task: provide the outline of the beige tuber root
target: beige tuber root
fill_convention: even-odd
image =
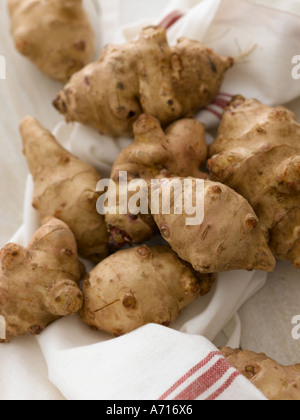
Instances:
[[[91,326],[115,336],[123,335],[149,323],[155,323],[168,326],[176,319],[182,309],[194,301],[200,296],[207,294],[211,289],[214,279],[214,275],[201,275],[179,259],[168,247],[156,247],[150,248],[144,245],[140,247],[118,252],[102,262],[86,277],[83,290],[84,298],[84,304],[81,314],[83,321]]]
[[[300,268],[300,125],[296,121],[295,114],[283,107],[274,108],[263,105],[256,100],[248,100],[238,95],[232,101],[224,113],[218,136],[210,149],[211,158],[208,164],[209,169],[214,179],[227,185],[234,189],[248,200],[256,212],[274,255],[279,259],[293,261],[295,267]]]
[[[171,195],[172,202],[170,214],[163,214],[161,204],[154,218],[162,235],[181,259],[191,264],[195,270],[201,273],[211,273],[245,269],[250,271],[255,270],[273,271],[275,267],[275,260],[266,242],[264,235],[259,226],[257,217],[248,202],[241,196],[227,186],[207,180],[204,184],[204,218],[202,223],[198,225],[187,225],[187,218],[191,217],[183,210],[182,214],[175,214],[176,194]],[[162,179],[160,187],[160,196],[164,196],[166,191],[171,191],[170,184],[176,181],[180,183],[183,191],[185,179]],[[197,180],[193,179],[193,188],[194,206],[197,195]]]
[[[6,341],[18,336],[29,334],[38,335],[51,323],[60,317],[70,315],[79,311],[82,305],[82,294],[78,286],[81,275],[80,266],[77,255],[77,248],[74,236],[66,224],[56,219],[50,217],[47,222],[35,233],[27,249],[15,244],[8,244],[1,250],[0,259],[0,314],[6,321]]]
[[[117,184],[117,193],[120,188],[120,172],[127,172],[127,182],[143,179],[148,183],[161,174],[168,176],[173,175],[185,177],[192,176],[196,178],[204,178],[209,176],[201,172],[200,168],[206,161],[208,150],[206,143],[204,126],[195,119],[182,119],[169,126],[164,133],[159,122],[156,118],[146,115],[141,115],[134,126],[135,139],[133,143],[120,154],[112,169],[111,179]],[[106,221],[111,233],[111,239],[114,247],[121,247],[128,242],[136,244],[143,243],[152,237],[158,229],[147,207],[146,214],[128,214],[124,215],[107,213]],[[120,197],[118,194],[116,201],[118,213],[120,213]],[[135,193],[128,191],[128,202]]]
[[[67,121],[76,121],[94,127],[102,133],[114,136],[131,136],[133,131],[133,125],[139,116],[144,113],[154,116],[165,126],[180,118],[193,115],[196,111],[206,106],[216,97],[222,84],[226,72],[234,63],[234,59],[227,57],[220,57],[201,43],[185,39],[180,39],[175,47],[169,47],[165,30],[160,27],[148,27],[143,30],[138,41],[122,45],[112,45],[105,48],[98,62],[89,65],[75,75],[60,93],[54,102],[55,107],[64,115]]]
[[[96,204],[100,194],[96,192],[97,184],[101,178],[97,171],[89,165],[81,161],[65,150],[56,140],[38,121],[31,117],[27,117],[19,124],[24,146],[24,151],[31,172],[33,176],[35,185],[33,205],[42,220],[48,216],[54,216],[67,224],[74,234],[77,241],[80,255],[97,263],[108,255],[108,233],[104,217],[97,212]]]
[[[220,351],[226,359],[239,371],[270,400],[295,400],[300,401],[300,364],[298,365],[286,367],[270,359],[264,354],[257,354],[250,351],[237,350],[233,350],[229,348],[225,348]]]
[[[60,81],[65,82],[76,72],[92,61],[95,52],[93,31],[87,17],[82,5],[82,0],[9,0],[9,9],[11,17],[11,31],[18,51],[29,59],[43,72],[50,77]]]

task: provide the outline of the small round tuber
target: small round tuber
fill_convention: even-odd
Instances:
[[[9,10],[11,18],[11,31],[18,51],[29,59],[44,73],[50,77],[61,82],[66,82],[76,72],[92,61],[95,51],[93,31],[87,16],[82,5],[82,0],[9,0]]]
[[[168,326],[176,319],[180,311],[199,297],[209,293],[214,280],[214,275],[201,275],[179,259],[168,247],[156,247],[150,248],[144,245],[140,247],[118,252],[105,260],[89,273],[85,280],[83,289],[84,299],[84,304],[81,314],[83,321],[91,326],[115,336],[123,335],[149,323],[156,323]]]
[[[96,204],[100,194],[96,192],[97,184],[101,178],[97,171],[89,165],[81,161],[64,149],[56,140],[49,131],[44,128],[38,121],[31,117],[27,117],[20,123],[20,130],[23,141],[25,155],[35,183],[33,206],[37,211],[41,220],[48,216],[56,217],[66,223],[74,234],[77,241],[79,254],[85,258],[97,263],[108,255],[108,235],[104,217],[97,212]]]
[[[182,119],[170,125],[164,132],[158,120],[150,115],[141,115],[134,126],[135,139],[131,145],[121,152],[112,169],[111,178],[116,184],[119,191],[121,181],[119,177],[120,172],[126,172],[128,182],[143,179],[149,184],[154,179],[161,174],[167,176],[175,175],[184,177],[193,176],[197,178],[204,178],[208,176],[199,169],[205,163],[208,151],[205,138],[205,127],[195,119]],[[138,244],[149,240],[158,230],[151,214],[126,215],[114,214],[110,211],[106,216],[106,222],[111,233],[111,242],[115,248],[121,247],[129,243]],[[120,195],[117,194],[117,213],[120,213]],[[135,193],[127,190],[128,202]]]
[[[6,320],[6,340],[1,341],[8,341],[14,337],[30,334],[36,335],[41,333],[48,325],[62,316],[74,314],[81,309],[83,300],[79,285],[81,271],[78,259],[76,242],[73,234],[66,224],[54,218],[49,218],[47,222],[35,233],[27,249],[15,244],[8,244],[1,250],[0,259],[0,314]]]
[[[145,113],[154,116],[165,126],[183,117],[192,115],[198,110],[205,107],[217,96],[226,72],[235,63],[232,58],[219,56],[199,42],[184,39],[180,39],[175,47],[170,47],[167,42],[166,31],[161,27],[149,27],[142,30],[139,40],[123,45],[110,45],[104,49],[98,61],[87,66],[72,77],[70,81],[58,95],[54,102],[54,106],[64,115],[67,121],[75,121],[92,126],[102,133],[114,136],[132,136],[134,123],[141,114]]]
[[[268,246],[263,233],[259,225],[257,217],[248,202],[241,196],[227,186],[207,180],[204,180],[204,218],[201,223],[193,225],[187,225],[188,214],[184,211],[180,214],[175,214],[175,195],[171,196],[172,202],[170,214],[164,214],[160,203],[159,211],[154,216],[155,221],[163,236],[180,258],[192,265],[195,270],[201,273],[212,273],[236,270],[263,270],[271,273],[275,268],[275,260]],[[175,180],[180,182],[184,191],[185,179],[179,178],[173,178],[168,180],[162,179],[160,186],[160,195],[164,197]],[[196,187],[197,179],[190,179],[193,184],[193,195],[195,201],[197,196]],[[197,204],[200,205],[202,198],[201,196]]]
[[[300,401],[300,365],[288,366],[283,366],[273,360],[269,359],[265,354],[257,354],[251,351],[235,350],[228,348],[224,348],[220,351],[226,359],[239,371],[248,379],[270,400],[274,400],[289,401],[289,400]]]
[[[300,268],[300,137],[300,125],[296,121],[295,115],[287,109],[281,106],[275,108],[263,105],[259,101],[252,99],[248,100],[238,95],[229,104],[224,113],[217,138],[210,148],[210,154],[211,158],[208,163],[208,167],[214,180],[224,183],[235,190],[247,199],[256,213],[274,254],[278,259],[291,260],[297,268]]]

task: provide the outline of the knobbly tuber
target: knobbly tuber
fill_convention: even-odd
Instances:
[[[233,350],[229,348],[225,348],[220,351],[226,359],[239,371],[270,400],[283,400],[281,401],[295,400],[300,401],[300,364],[286,367],[270,359],[264,354],[257,354],[250,351],[237,350]]]
[[[8,341],[14,337],[30,334],[38,335],[51,323],[60,317],[70,315],[79,311],[82,305],[82,294],[79,288],[79,283],[81,275],[81,269],[77,254],[77,245],[73,234],[66,224],[54,218],[49,218],[47,222],[35,233],[27,249],[15,244],[10,243],[1,250],[0,259],[0,314],[6,320],[6,340],[1,341]]]
[[[144,245],[139,247],[117,252],[98,265],[85,279],[83,292],[84,296],[84,304],[81,314],[83,320],[86,324],[115,336],[119,336],[130,332],[149,323],[155,323],[168,326],[176,319],[180,311],[199,297],[208,293],[212,287],[214,279],[214,275],[202,275],[194,271],[190,266],[179,260],[169,247],[156,247],[150,248]]]
[[[76,72],[92,61],[95,52],[94,41],[94,34],[82,5],[82,0],[9,0],[9,9],[11,17],[11,30],[18,51],[29,59],[43,72],[50,77],[60,81],[65,82]]]
[[[100,194],[96,192],[97,184],[101,178],[97,171],[89,165],[81,161],[65,150],[56,140],[38,121],[31,117],[27,117],[19,124],[24,146],[24,151],[31,172],[33,176],[35,185],[33,205],[42,220],[48,216],[53,216],[68,224],[76,238],[80,255],[97,263],[108,255],[108,233],[104,217],[96,211],[96,204]]]
[[[138,41],[122,45],[111,45],[105,48],[97,62],[89,65],[74,75],[70,81],[59,94],[54,102],[55,107],[64,115],[67,121],[76,121],[94,127],[102,133],[114,136],[132,136],[134,123],[141,114],[145,113],[154,116],[165,126],[183,117],[191,116],[198,110],[207,106],[218,94],[226,72],[235,63],[232,58],[219,56],[199,42],[184,39],[180,39],[175,47],[170,47],[167,42],[166,31],[160,27],[148,27],[143,30]]]
[[[241,196],[225,185],[208,180],[204,181],[204,218],[202,223],[198,225],[187,225],[187,218],[191,216],[186,213],[184,207],[182,214],[175,214],[176,198],[174,192],[171,196],[170,214],[163,214],[161,202],[153,217],[162,235],[181,259],[191,264],[195,270],[201,273],[212,273],[236,270],[261,270],[269,272],[275,270],[275,260],[268,246],[263,233],[259,227],[257,217],[248,202]],[[165,195],[165,191],[170,191],[170,183],[174,183],[175,178],[162,180],[159,188],[161,197]],[[197,180],[192,178],[193,198],[195,206],[197,194],[196,190]],[[182,185],[184,191],[184,179],[177,179]]]
[[[214,179],[229,186],[245,197],[251,204],[260,220],[260,224],[265,233],[274,254],[278,259],[291,260],[298,269],[300,267],[300,125],[296,121],[296,117],[292,112],[281,106],[276,108],[265,106],[256,100],[248,100],[238,95],[231,102],[224,113],[218,135],[210,150],[211,158],[208,165],[210,171]]]
[[[135,139],[133,143],[121,153],[114,165],[112,170],[111,179],[117,184],[117,193],[120,188],[120,172],[126,171],[128,183],[136,179],[142,179],[149,182],[160,174],[187,177],[204,178],[209,176],[201,172],[200,168],[206,162],[208,150],[206,143],[204,126],[195,119],[182,119],[169,126],[164,133],[159,122],[156,118],[146,115],[141,115],[134,126]],[[148,210],[147,214],[129,215],[107,213],[106,221],[111,233],[111,239],[114,247],[123,247],[127,242],[137,244],[148,241],[158,229],[151,215]],[[117,209],[120,214],[120,196],[117,195]],[[127,191],[128,202],[135,192]]]

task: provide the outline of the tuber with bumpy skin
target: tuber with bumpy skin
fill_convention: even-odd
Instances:
[[[48,76],[58,81],[65,82],[76,72],[92,61],[95,52],[94,41],[94,34],[87,16],[82,5],[82,0],[9,0],[9,8],[11,19],[11,30],[17,50],[29,59],[44,73]]]
[[[38,335],[51,323],[61,317],[76,313],[81,309],[83,300],[79,285],[81,274],[81,267],[78,259],[76,242],[73,234],[66,224],[51,217],[34,235],[27,249],[12,243],[5,246],[0,252],[0,314],[6,320],[6,339],[1,342],[7,342],[14,337],[30,334]]]
[[[207,178],[208,174],[203,173],[200,168],[206,162],[208,151],[205,138],[205,127],[195,119],[182,119],[169,126],[164,132],[158,120],[150,115],[141,115],[134,126],[135,139],[133,143],[121,152],[112,169],[111,178],[116,184],[118,194],[120,187],[120,172],[127,172],[127,182],[143,179],[148,183],[161,174],[168,176],[173,175],[185,177],[192,176],[196,178]],[[139,244],[148,240],[156,233],[157,228],[152,216],[147,209],[147,214],[140,214],[136,215],[130,214],[123,215],[119,214],[114,215],[110,210],[106,216],[106,222],[111,233],[111,240],[114,247],[121,247],[127,243]],[[120,195],[117,194],[117,213],[120,213]],[[128,202],[136,192],[127,191]]]
[[[183,210],[182,214],[175,214],[175,195],[171,194],[171,203],[170,214],[163,214],[161,202],[154,217],[156,223],[162,235],[181,259],[191,264],[195,270],[201,273],[211,273],[235,270],[260,270],[271,272],[275,269],[275,260],[268,246],[263,233],[259,226],[257,217],[250,205],[245,199],[227,186],[207,180],[204,180],[204,187],[204,211],[204,219],[200,225],[187,225],[187,218],[191,217]],[[159,187],[160,195],[164,197],[165,191],[170,190],[170,183],[174,183],[175,179],[162,179]],[[191,178],[193,188],[194,206],[197,195],[197,180]],[[185,179],[177,179],[181,183],[183,191]]]
[[[119,336],[130,332],[149,323],[155,323],[168,326],[176,319],[180,311],[199,297],[208,293],[213,285],[214,275],[202,275],[194,271],[190,266],[183,262],[166,246],[148,248],[150,247],[144,245],[139,247],[117,252],[102,262],[86,277],[83,290],[84,304],[81,313],[83,321],[90,326],[115,336]]]
[[[199,42],[181,38],[176,46],[170,47],[167,42],[166,31],[160,27],[149,27],[142,30],[139,40],[123,45],[110,45],[104,49],[98,61],[87,66],[81,71],[76,73],[54,101],[54,105],[65,117],[67,121],[77,121],[83,124],[92,126],[102,133],[114,136],[132,136],[134,123],[141,114],[145,113],[154,116],[165,126],[183,117],[192,116],[197,111],[207,106],[217,96],[227,70],[232,67],[234,62],[232,58],[219,56]]]
[[[234,189],[249,201],[259,218],[261,228],[264,230],[266,237],[275,256],[279,259],[292,261],[296,267],[300,269],[300,125],[296,121],[295,115],[287,109],[281,106],[274,108],[262,104],[255,99],[247,100],[241,96],[237,96],[230,103],[224,113],[217,138],[210,148],[210,154],[211,158],[208,163],[208,167],[214,179],[225,184]]]
[[[268,357],[264,354],[259,354],[249,351],[244,351],[239,349],[233,350],[229,348],[222,348],[221,352],[225,358],[270,400],[290,401],[288,400],[300,401],[300,364],[292,366],[283,366]]]
[[[96,205],[100,193],[96,192],[97,184],[101,178],[97,171],[89,165],[81,161],[64,149],[56,140],[49,131],[44,128],[39,122],[32,117],[27,117],[20,123],[20,130],[23,141],[25,155],[35,183],[33,205],[42,221],[46,216],[53,216],[68,224],[76,238],[80,255],[97,263],[108,255],[108,233],[104,217],[97,212]]]

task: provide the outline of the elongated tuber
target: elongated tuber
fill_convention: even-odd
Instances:
[[[177,256],[166,246],[150,248],[144,245],[139,247],[117,252],[98,265],[85,279],[83,292],[84,296],[84,304],[81,314],[83,321],[91,326],[115,336],[123,335],[149,323],[155,323],[168,326],[176,319],[180,311],[199,297],[208,293],[213,285],[214,275],[201,275],[193,270],[190,266],[179,260]]]
[[[214,179],[227,185],[234,189],[248,200],[256,212],[274,255],[279,259],[292,261],[296,267],[300,269],[300,126],[292,112],[281,106],[276,108],[265,106],[256,100],[247,100],[239,95],[233,99],[224,113],[218,136],[210,150],[211,157],[208,166]]]
[[[160,27],[148,27],[143,30],[138,41],[116,46],[112,45],[105,48],[97,62],[89,65],[73,76],[71,80],[59,94],[54,102],[55,107],[64,115],[67,121],[77,121],[94,127],[102,133],[117,136],[132,135],[134,122],[143,113],[154,116],[165,126],[180,118],[193,115],[196,111],[208,105],[218,93],[226,72],[233,65],[234,59],[227,57],[220,57],[201,43],[185,39],[180,39],[175,47],[169,47],[165,30]]]
[[[10,243],[1,250],[0,259],[0,314],[6,321],[6,341],[18,336],[29,334],[38,335],[51,323],[60,317],[70,315],[79,311],[82,305],[82,294],[79,288],[79,283],[81,275],[81,270],[77,255],[77,245],[73,234],[66,224],[54,218],[49,218],[47,222],[35,233],[27,249],[15,244]]]
[[[133,143],[121,153],[114,165],[112,171],[111,178],[116,184],[118,193],[121,188],[122,179],[119,178],[121,172],[126,172],[128,182],[143,179],[148,183],[162,173],[167,176],[172,175],[185,177],[192,176],[196,178],[204,178],[209,175],[201,172],[200,168],[206,161],[208,150],[206,143],[204,126],[195,119],[182,119],[169,126],[165,132],[156,118],[146,115],[141,115],[134,126],[135,139]],[[111,233],[112,242],[114,246],[122,246],[127,242],[137,244],[144,242],[151,238],[158,229],[147,207],[144,214],[132,214],[128,211],[125,215],[120,214],[120,195],[117,194],[117,214],[113,215],[110,209],[106,217],[106,221]],[[135,193],[128,191],[128,204]],[[127,184],[123,187],[128,189]]]
[[[96,186],[101,178],[97,171],[89,165],[81,161],[64,149],[49,132],[38,121],[31,117],[27,117],[19,124],[24,146],[24,151],[31,172],[33,176],[35,185],[33,205],[42,220],[48,216],[53,216],[68,224],[76,238],[80,255],[97,263],[108,255],[108,235],[104,217],[96,211],[96,204],[100,194],[96,192]]]
[[[229,348],[225,348],[220,351],[226,359],[239,371],[248,379],[270,400],[295,400],[300,401],[300,365],[288,366],[283,366],[273,360],[269,359],[265,354],[257,354],[251,351],[233,350]]]
[[[275,267],[275,260],[268,246],[263,233],[258,224],[258,219],[250,205],[244,198],[228,187],[208,180],[204,181],[204,194],[197,198],[197,179],[190,179],[192,183],[192,191],[193,205],[200,209],[201,199],[203,204],[203,219],[193,225],[187,223],[189,216],[184,205],[181,213],[176,215],[176,195],[172,193],[171,198],[170,214],[163,214],[161,202],[154,217],[162,235],[181,259],[191,264],[195,270],[201,273],[211,273],[245,269],[250,271],[255,270],[273,271]],[[162,198],[176,181],[184,192],[185,186],[185,179],[162,179],[159,189]]]
[[[9,9],[11,17],[11,30],[18,51],[29,59],[43,72],[50,77],[60,81],[65,82],[76,72],[92,61],[94,53],[94,34],[82,5],[82,0],[9,0]]]

